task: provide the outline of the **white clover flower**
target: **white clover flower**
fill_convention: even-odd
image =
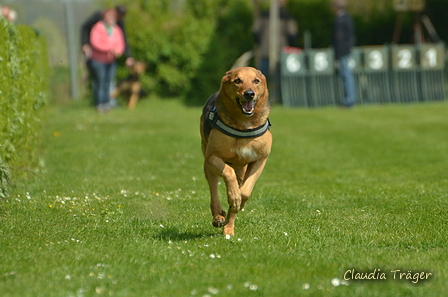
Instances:
[[[331,280],[331,284],[336,287],[338,287],[341,283],[341,282],[338,278],[334,278]]]
[[[302,285],[302,289],[306,290],[310,289],[310,284],[308,283],[306,283]]]
[[[219,289],[212,287],[208,287],[208,292],[214,295],[217,295],[215,294],[219,293]]]
[[[255,291],[258,290],[258,285],[254,284],[251,284],[249,287],[249,288],[251,291]]]

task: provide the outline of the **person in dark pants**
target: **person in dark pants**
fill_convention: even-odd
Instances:
[[[337,62],[338,73],[342,80],[344,88],[344,100],[342,104],[346,107],[352,107],[356,101],[356,91],[355,80],[349,64],[351,49],[354,45],[354,24],[352,19],[345,9],[346,7],[346,0],[332,0],[332,9],[336,16],[335,18],[333,32],[333,43],[335,54],[335,58]]]
[[[92,77],[98,71],[92,67],[94,67],[91,57],[92,55],[92,47],[90,39],[90,34],[92,29],[94,25],[101,21],[104,14],[105,10],[95,12],[88,18],[84,22],[81,27],[81,38],[82,52],[84,53],[86,60],[86,66],[90,76]],[[125,63],[127,67],[132,67],[134,63],[134,59],[131,54],[130,48],[127,41],[126,33],[125,28],[124,17],[127,12],[126,6],[122,5],[117,5],[114,9],[116,13],[117,18],[116,25],[120,28],[123,33],[124,37],[125,47],[124,55],[126,59]],[[116,107],[117,103],[114,98],[110,98],[110,102],[109,103],[110,107]],[[115,83],[115,77],[111,77],[110,85],[111,91],[114,89]],[[94,78],[92,81],[92,89],[98,88],[95,85],[96,81]]]
[[[116,66],[116,58],[122,55],[125,48],[124,35],[122,31],[116,23],[117,18],[116,11],[111,9],[104,12],[102,20],[96,23],[92,28],[90,35],[91,54],[90,65],[93,83],[93,90],[97,111],[101,113],[108,112],[111,107],[110,102],[110,97],[111,81],[115,78]]]

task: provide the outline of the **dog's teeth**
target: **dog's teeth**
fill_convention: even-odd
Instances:
[[[250,112],[254,109],[255,103],[255,101],[251,100],[253,101],[244,101],[240,102],[245,112]]]

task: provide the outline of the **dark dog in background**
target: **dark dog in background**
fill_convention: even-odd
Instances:
[[[122,93],[127,93],[129,96],[128,103],[127,105],[128,109],[133,110],[144,93],[140,79],[140,76],[145,73],[146,69],[146,64],[140,61],[136,61],[132,66],[128,66],[129,76],[125,79],[119,82],[116,87],[111,94],[111,98],[116,98]]]

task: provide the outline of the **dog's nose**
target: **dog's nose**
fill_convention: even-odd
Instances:
[[[246,100],[252,100],[254,98],[255,94],[256,93],[252,90],[248,90],[244,92],[244,96]]]

